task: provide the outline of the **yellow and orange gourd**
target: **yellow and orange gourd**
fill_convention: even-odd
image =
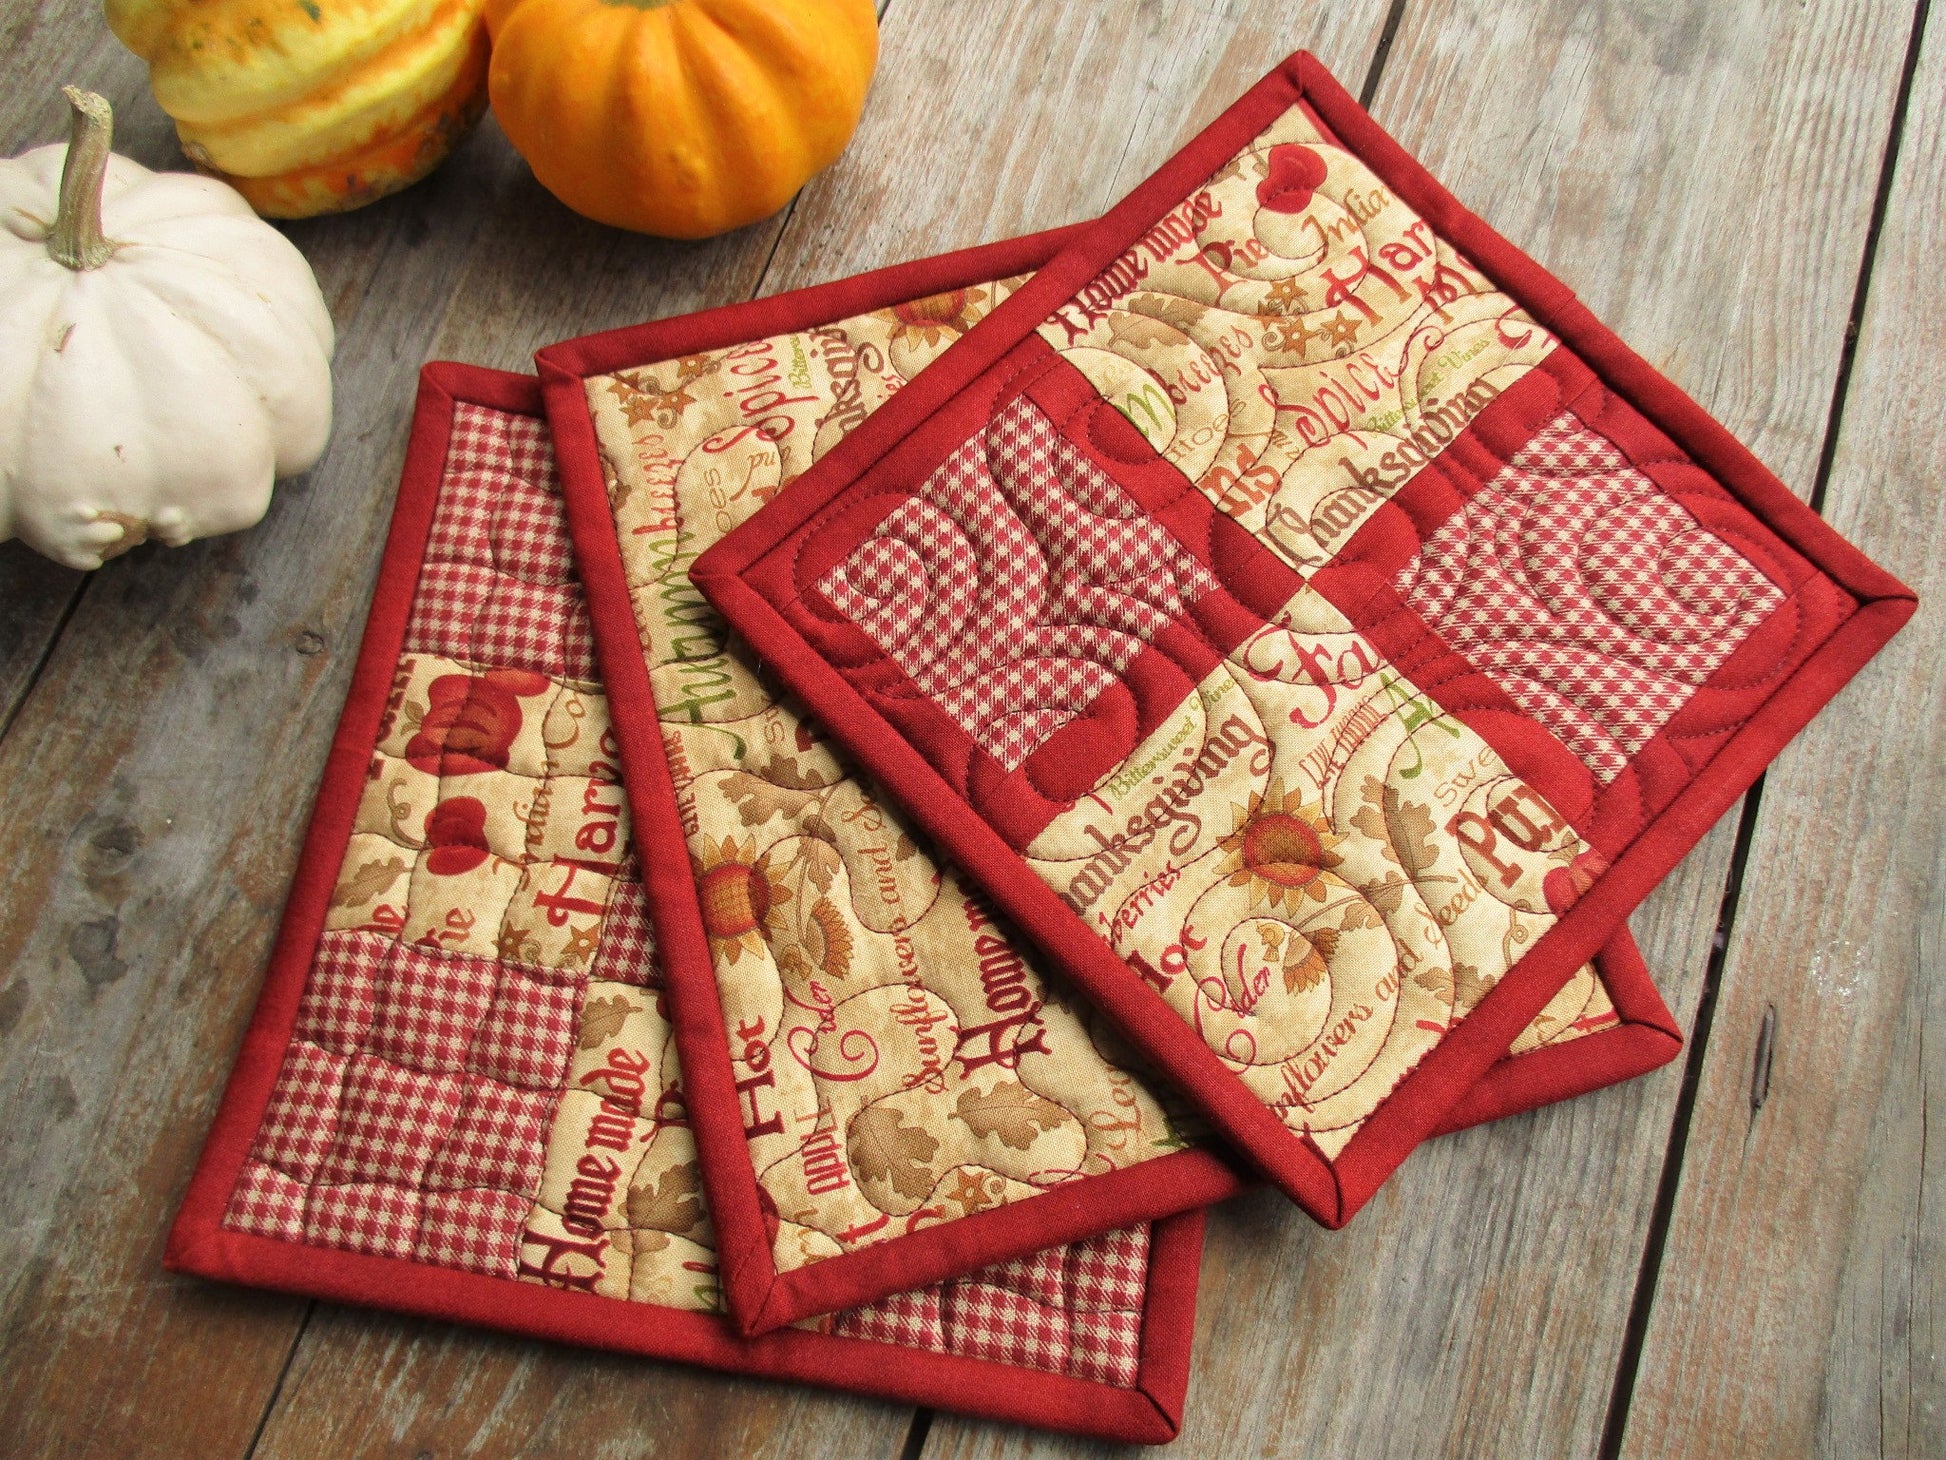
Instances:
[[[487,20],[493,35],[490,96],[499,124],[543,184],[570,208],[598,221],[663,236],[699,239],[750,223],[779,210],[805,181],[836,159],[857,126],[877,57],[877,24],[872,0],[488,0]]]
[[[265,217],[303,217],[355,208],[414,182],[443,160],[485,108],[488,52],[481,0],[105,0],[106,17],[115,34],[150,66],[151,83],[159,103],[175,122],[185,152],[198,167],[230,183]]]

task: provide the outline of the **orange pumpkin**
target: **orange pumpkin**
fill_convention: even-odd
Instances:
[[[443,160],[484,109],[488,47],[479,0],[106,0],[105,15],[116,35],[150,66],[151,84],[163,109],[175,120],[184,152],[198,168],[231,184],[265,217],[303,217],[355,208],[414,182]]]
[[[543,185],[573,210],[604,223],[664,236],[698,238],[725,232],[777,212],[811,176],[835,160],[856,128],[877,56],[877,24],[872,0],[488,0],[487,21],[493,36],[489,89],[494,115]]]

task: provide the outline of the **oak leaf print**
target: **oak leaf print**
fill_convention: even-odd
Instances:
[[[668,1233],[660,1230],[644,1230],[636,1233],[632,1245],[632,1255],[636,1257],[656,1254],[666,1249],[670,1244],[671,1239]]]
[[[809,797],[798,788],[781,786],[764,777],[745,771],[737,771],[724,776],[720,783],[722,794],[738,808],[742,826],[754,827],[776,816],[789,816],[801,810]]]
[[[1377,913],[1392,915],[1399,911],[1407,883],[1405,878],[1395,873],[1389,875],[1383,880],[1360,889],[1365,900]],[[1348,928],[1356,926],[1375,927],[1381,926],[1380,920],[1361,907],[1360,913],[1370,917],[1369,921],[1352,922],[1348,916],[1343,924]]]
[[[682,1234],[691,1233],[703,1219],[698,1168],[693,1162],[671,1166],[656,1185],[640,1184],[631,1187],[626,1200],[630,1227]]]
[[[932,1189],[933,1177],[928,1165],[938,1148],[938,1141],[922,1128],[906,1125],[901,1109],[877,1104],[866,1108],[853,1119],[847,1136],[852,1168],[866,1181],[888,1185],[902,1197],[914,1201],[924,1198]]]
[[[997,1136],[1005,1146],[1017,1151],[1027,1151],[1042,1132],[1052,1131],[1063,1125],[1066,1115],[1064,1108],[1027,1089],[1016,1081],[1004,1081],[985,1094],[971,1089],[962,1092],[956,1104],[955,1113],[979,1136]]]
[[[355,907],[364,904],[385,891],[407,868],[402,856],[391,856],[382,861],[373,861],[362,864],[348,877],[342,878],[333,892],[329,904],[333,908]]]
[[[582,1012],[577,1043],[581,1050],[592,1050],[618,1035],[631,1015],[642,1012],[642,1006],[634,1003],[625,996],[617,995],[606,998],[595,998],[587,1001]]]
[[[1383,856],[1396,864],[1415,882],[1427,878],[1438,861],[1438,849],[1432,839],[1437,828],[1430,808],[1422,804],[1403,800],[1395,786],[1368,775],[1361,786],[1362,808],[1350,818],[1351,824],[1380,843]],[[1431,880],[1450,880],[1440,876]]]
[[[1456,1008],[1465,1013],[1476,1007],[1497,982],[1496,978],[1482,974],[1478,969],[1469,964],[1455,962],[1453,969]]]
[[[1495,985],[1497,978],[1484,975],[1471,964],[1455,963],[1450,967],[1435,965],[1417,971],[1412,976],[1415,983],[1432,993],[1453,1008],[1456,1015],[1463,1015],[1471,1011]]]
[[[1138,349],[1176,344],[1181,341],[1182,333],[1162,322],[1142,314],[1122,312],[1111,316],[1108,323],[1109,336],[1116,342]]]
[[[1361,929],[1379,929],[1384,927],[1384,920],[1374,905],[1353,901],[1346,905],[1340,919],[1340,930],[1347,931]],[[1387,911],[1396,911],[1396,896],[1392,907]]]
[[[1371,839],[1389,844],[1384,814],[1384,801],[1388,788],[1376,777],[1366,775],[1360,790],[1362,806],[1350,819],[1351,824]]]
[[[1422,879],[1438,861],[1438,850],[1432,841],[1435,825],[1430,808],[1422,804],[1400,800],[1394,790],[1388,786],[1387,822],[1392,831],[1392,846],[1397,860],[1407,875],[1415,881]]]

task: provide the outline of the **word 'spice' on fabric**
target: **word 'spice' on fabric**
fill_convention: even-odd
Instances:
[[[1099,223],[1086,227],[890,401],[692,566],[692,580],[925,835],[1234,1143],[1321,1222],[1342,1224],[1583,970],[1636,904],[1819,707],[1912,613],[1911,593],[1834,534],[1705,413],[1604,329],[1564,287],[1460,207],[1307,56],[1283,64]],[[780,483],[778,463],[724,446],[725,485]]]

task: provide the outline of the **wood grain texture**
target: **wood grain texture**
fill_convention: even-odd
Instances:
[[[10,156],[42,144],[65,141],[70,112],[58,89],[69,80],[85,83],[105,95],[116,111],[115,150],[150,167],[181,166],[172,126],[147,97],[144,68],[124,51],[102,23],[96,7],[67,0],[16,0],[0,18],[0,156]],[[31,684],[87,576],[38,556],[18,542],[0,543],[0,733],[5,728]]]
[[[772,293],[934,253],[1087,219],[1107,209],[1293,49],[1310,48],[1353,79],[1362,78],[1384,23],[1386,0],[1357,0],[1293,7],[1256,0],[1171,0],[1051,5],[1020,0],[895,0],[885,17],[881,66],[859,134],[843,159],[805,192],[763,290]]]
[[[685,1460],[733,1456],[761,1460],[835,1460],[898,1455],[912,1419],[908,1407],[838,1396],[805,1386],[734,1378],[686,1368],[348,1309],[321,1307],[304,1337],[255,1451],[256,1460],[341,1460],[353,1456],[571,1456]]]
[[[1938,274],[1946,227],[1946,42],[1935,10],[1917,70],[1824,508],[1833,524],[1920,592],[1916,618],[1779,759],[1765,783],[1643,1357],[1624,1439],[1626,1456],[1937,1456],[1946,1453],[1946,1364],[1939,1306],[1946,1293],[1946,1160],[1928,1144],[1928,1113],[1946,1107],[1946,1069],[1938,1045],[1946,1017],[1946,767],[1937,732],[1946,710],[1946,501],[1940,490],[1946,405],[1934,383],[1937,347],[1946,334],[1946,289]],[[1755,1109],[1751,1076],[1766,1010],[1776,1010],[1767,1099]]]
[[[1869,0],[1783,13],[1764,3],[1555,4],[1415,3],[1408,4],[1375,93],[1374,114],[1468,204],[1569,282],[1606,321],[1713,410],[1802,493],[1814,477],[1905,47],[1906,19]],[[1183,1452],[1194,1455],[1571,1456],[1598,1452],[1680,1090],[1679,1065],[1618,1089],[1425,1146],[1343,1233],[1323,1233],[1268,1195],[1220,1209],[1213,1217]],[[1633,919],[1650,966],[1684,1028],[1694,1021],[1735,840],[1732,812]],[[928,1439],[928,1459],[1081,1453],[1057,1439],[940,1419]],[[1781,178],[1821,179],[1816,191]]]

